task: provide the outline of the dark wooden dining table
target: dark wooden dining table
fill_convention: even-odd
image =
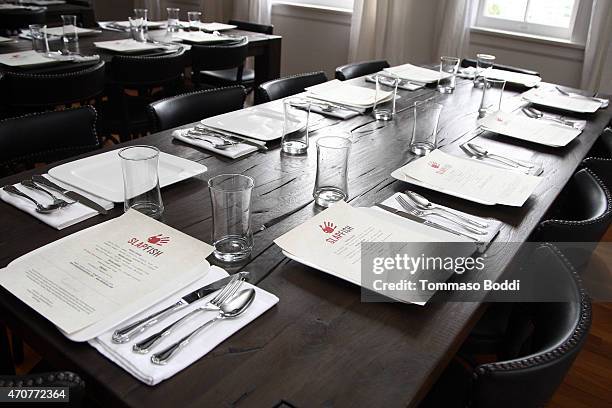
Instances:
[[[361,406],[392,407],[417,406],[446,366],[487,306],[476,302],[433,302],[421,307],[410,303],[363,303],[359,287],[286,258],[273,240],[322,211],[313,204],[312,191],[315,176],[316,152],[312,142],[305,156],[282,155],[276,143],[266,152],[258,152],[232,161],[173,139],[169,130],[127,143],[154,145],[163,151],[207,165],[208,172],[161,190],[166,209],[162,221],[196,238],[211,242],[211,206],[206,180],[221,173],[243,173],[256,179],[252,208],[255,246],[251,258],[227,271],[249,270],[253,283],[281,298],[277,305],[183,371],[156,386],[144,385],[86,344],[68,341],[55,326],[0,287],[0,318],[51,364],[80,373],[87,383],[89,395],[104,406],[150,407],[155,406],[215,407],[222,406],[270,407]],[[501,275],[517,252],[516,242],[524,242],[548,210],[612,117],[612,107],[581,117],[587,120],[585,131],[565,148],[553,148],[486,133],[473,135],[482,90],[474,89],[470,80],[459,79],[454,94],[443,95],[431,87],[412,92],[399,90],[397,118],[390,122],[375,122],[368,113],[345,121],[326,119],[312,135],[312,141],[324,134],[345,134],[353,129],[349,176],[349,203],[354,206],[372,206],[399,191],[414,189],[431,200],[475,215],[498,218],[503,224],[495,243],[486,252],[493,272]],[[415,101],[431,98],[444,105],[439,128],[439,147],[447,153],[464,156],[458,145],[472,139],[494,151],[544,165],[543,181],[522,207],[485,206],[407,184],[391,178],[389,173],[414,159],[408,148],[414,119],[410,107]],[[120,204],[107,216],[98,216],[58,232],[11,206],[0,202],[0,267],[36,248],[124,213]],[[16,182],[46,171],[49,166],[0,179],[2,185]],[[361,78],[352,80],[362,86],[371,86]],[[510,89],[504,96],[518,95]]]
[[[245,36],[249,38],[248,51],[248,56],[254,58],[255,81],[256,85],[280,77],[281,53],[281,45],[282,37],[278,35],[271,35],[234,29],[223,32],[230,35]],[[98,54],[102,60],[109,62],[117,53],[97,48],[93,42],[109,41],[130,38],[130,33],[102,30],[100,34],[83,35],[79,38],[80,52],[84,55],[91,55]],[[74,70],[93,63],[60,63],[58,64],[20,68],[13,68],[0,65],[0,73],[10,70],[23,72],[40,73],[56,73]],[[32,50],[31,40],[19,38],[16,42],[0,44],[0,54]],[[62,45],[60,37],[48,41],[51,51],[60,50]],[[185,61],[187,67],[191,64],[190,54],[187,50]],[[150,53],[159,53],[158,49]]]

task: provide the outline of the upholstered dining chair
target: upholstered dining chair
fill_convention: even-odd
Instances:
[[[391,66],[386,60],[372,60],[370,61],[366,61],[348,64],[336,68],[335,73],[335,78],[342,81],[362,76],[371,74],[376,73]]]
[[[196,91],[179,95],[154,102],[148,106],[148,112],[154,131],[160,131],[195,122],[202,119],[243,108],[246,95],[246,91],[244,87],[240,86],[229,87]]]
[[[102,104],[98,110],[100,118],[98,129],[106,138],[118,133],[122,142],[138,135],[144,135],[151,131],[146,110],[149,103],[178,94],[184,89],[183,85],[185,60],[184,49],[180,48],[175,52],[158,55],[143,55],[139,56],[123,55],[114,56],[110,63],[110,75],[107,86],[108,101]]]
[[[586,340],[591,323],[591,302],[582,286],[578,273],[558,249],[551,245],[544,244],[534,250],[531,266],[535,274],[543,268],[554,269],[555,273],[563,282],[564,302],[536,302],[525,304],[525,319],[528,319],[532,329],[529,335],[524,337],[521,349],[515,358],[473,366],[468,362],[458,357],[454,359],[423,401],[420,407],[463,407],[478,408],[493,407],[506,408],[517,407],[532,408],[545,406],[563,380]]]
[[[588,155],[594,157],[608,158],[612,158],[612,128],[607,127],[602,133],[599,137],[591,150]]]
[[[100,142],[96,133],[96,111],[91,105],[78,108],[30,114],[20,117],[0,120],[0,175],[13,174],[28,168],[32,168],[36,163],[50,163],[100,148]]]
[[[28,113],[52,110],[58,107],[70,107],[74,104],[88,105],[93,102],[97,104],[105,89],[105,64],[103,60],[90,66],[71,71],[50,74],[21,72],[6,72],[0,80],[0,94],[1,102],[4,107],[4,117],[16,116]]]
[[[192,67],[192,79],[195,85],[201,87],[213,87],[233,85],[239,85],[252,86],[254,79],[254,72],[249,73],[250,77],[246,77],[244,71],[244,66],[248,50],[248,37],[243,37],[235,41],[225,44],[223,43],[211,45],[193,45],[191,49]]]
[[[14,9],[0,10],[0,35],[9,36],[18,33],[19,29],[27,28],[31,24],[46,24],[46,11],[44,7],[34,9]]]
[[[327,81],[327,77],[323,71],[316,71],[318,72],[307,73],[295,75],[279,79],[269,81],[262,84],[256,89],[255,96],[255,103],[258,104],[268,102],[279,99],[299,93],[304,92],[306,87],[313,86]]]
[[[518,67],[500,64],[493,64],[493,68],[507,71],[530,75],[540,76],[539,72]],[[464,68],[469,67],[477,67],[477,59],[463,58],[460,65]]]

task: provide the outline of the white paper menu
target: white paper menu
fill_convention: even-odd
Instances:
[[[400,173],[407,177],[401,178],[406,181],[414,180],[419,181],[419,185],[438,191],[486,204],[500,204],[521,207],[540,183],[541,178],[491,166],[468,159],[449,155],[437,149],[426,156],[420,158],[393,172],[392,176],[397,178],[397,174]]]
[[[122,216],[79,232],[31,252],[17,259],[0,271],[0,285],[52,322],[68,335],[108,318],[112,314],[120,322],[191,283],[202,276],[201,265],[213,250],[211,246],[131,209]]]
[[[519,139],[528,141],[553,147],[560,147],[565,146],[578,136],[582,131],[569,126],[507,113],[499,111],[479,120],[479,125],[490,131]]]

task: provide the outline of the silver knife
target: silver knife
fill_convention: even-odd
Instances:
[[[119,344],[126,343],[136,334],[142,333],[148,328],[152,326],[176,312],[218,290],[227,284],[235,275],[230,275],[198,289],[182,297],[179,301],[164,309],[128,325],[115,330],[112,336],[112,341]],[[247,280],[250,272],[238,272],[239,279]]]
[[[97,203],[90,199],[76,192],[68,190],[52,182],[46,178],[40,175],[35,175],[31,177],[34,182],[42,185],[56,191],[73,200],[77,201],[82,204],[96,211],[100,214],[105,215],[109,212],[103,207]]]
[[[482,242],[477,238],[468,234],[465,234],[432,221],[424,219],[406,212],[383,204],[377,203],[376,206],[386,211],[391,213],[413,221],[419,223],[426,225],[430,227],[434,228],[460,236],[466,237],[476,242]]]

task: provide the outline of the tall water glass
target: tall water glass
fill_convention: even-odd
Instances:
[[[180,25],[179,19],[179,15],[180,9],[178,8],[169,8],[171,7],[167,8],[167,32],[171,34],[179,31]]]
[[[142,30],[143,36],[145,39],[148,33],[148,9],[144,8],[136,8],[132,11],[134,11],[134,19],[141,19],[143,23],[142,24]]]
[[[47,26],[38,24],[29,25],[30,34],[32,41],[32,46],[33,50],[39,53],[49,53],[49,47],[47,33]]]
[[[394,118],[396,111],[396,103],[397,89],[399,84],[399,80],[398,78],[383,76],[379,74],[375,76],[375,101],[373,109],[373,114],[375,119],[378,120],[388,121]],[[385,88],[389,89],[392,93],[392,100],[385,102],[378,102],[382,98],[386,91]]]
[[[60,15],[63,23],[63,49],[66,54],[80,54],[79,41],[77,27],[77,15]]]
[[[313,194],[316,204],[326,208],[339,201],[348,200],[348,162],[351,145],[350,139],[338,136],[325,136],[318,139],[316,143],[317,149],[317,167],[315,184]]]
[[[201,27],[201,21],[202,13],[197,11],[190,11],[189,13],[188,11],[188,16],[189,30],[192,31],[199,31]]]
[[[281,146],[282,152],[292,155],[305,154],[309,145],[309,121],[311,104],[308,100],[300,98],[288,98],[283,101],[284,112],[283,131],[281,142]]]
[[[437,136],[439,120],[443,105],[436,103],[431,99],[423,101],[416,101],[413,107],[414,119],[412,137],[409,147],[411,152],[419,156],[423,156],[437,148]]]
[[[159,182],[158,168],[159,158],[159,151],[156,147],[143,145],[137,145],[124,148],[119,151],[123,173],[124,189],[124,210],[126,211],[131,208],[154,218],[158,218],[163,213],[164,209],[161,197]]]
[[[501,80],[484,77],[483,80],[483,90],[481,102],[479,110],[479,117],[484,117],[492,113],[499,111],[501,107],[501,103],[506,82],[505,80]]]
[[[251,227],[251,198],[254,185],[254,180],[250,177],[239,174],[221,174],[210,179],[208,183],[212,206],[212,220],[213,224],[212,241],[215,248],[214,255],[217,259],[226,262],[233,262],[242,260],[250,256],[253,245],[253,235]]]
[[[496,58],[494,55],[484,54],[477,54],[477,62],[473,85],[477,88],[482,88],[484,84],[484,78],[483,78],[486,74],[487,70],[492,69]]]
[[[145,32],[146,25],[146,21],[142,18],[136,18],[128,17],[130,26],[130,30],[132,38],[136,41],[141,42],[146,42],[146,30]]]
[[[440,93],[453,93],[455,88],[456,78],[460,61],[459,58],[454,57],[442,56],[440,60],[440,73],[443,77],[438,80],[437,88]]]

